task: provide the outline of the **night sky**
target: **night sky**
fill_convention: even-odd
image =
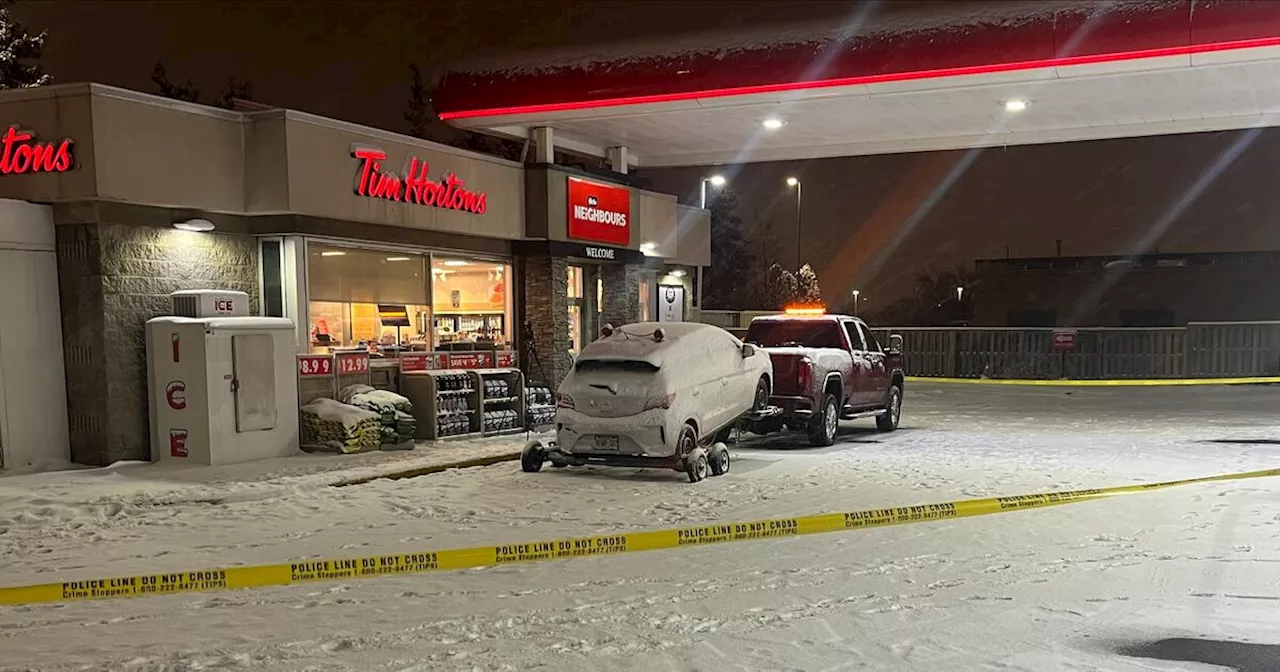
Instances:
[[[980,258],[1053,255],[1059,237],[1065,254],[1110,254],[1157,249],[1165,252],[1280,249],[1279,192],[1270,185],[1280,165],[1280,131],[1243,136],[1237,133],[987,149],[971,154],[946,152],[754,165],[737,169],[707,168],[650,172],[654,187],[694,204],[698,177],[716,172],[730,173],[746,220],[763,222],[777,242],[778,260],[794,266],[796,230],[793,198],[782,182],[793,173],[804,180],[803,257],[817,268],[828,298],[860,287],[870,309],[908,291],[914,275]],[[49,30],[43,66],[60,82],[95,81],[152,93],[151,67],[161,59],[175,81],[193,80],[211,102],[231,75],[248,80],[258,101],[402,132],[408,84],[407,64],[417,61],[431,74],[446,62],[566,45],[577,48],[680,30],[730,30],[784,17],[835,17],[848,12],[848,2],[538,2],[505,0],[442,2],[155,1],[20,1],[12,11],[32,28]],[[1247,149],[1183,209],[1174,206],[1232,143],[1247,141]],[[938,186],[954,178],[949,190]]]

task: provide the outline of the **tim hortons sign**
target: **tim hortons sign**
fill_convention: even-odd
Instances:
[[[403,175],[385,170],[383,164],[387,155],[382,149],[364,146],[353,146],[351,154],[360,162],[356,176],[355,193],[361,196],[392,201],[461,211],[481,215],[487,210],[486,193],[466,189],[464,181],[452,173],[437,180],[429,178],[429,163],[411,155]]]

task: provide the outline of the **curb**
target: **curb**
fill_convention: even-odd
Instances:
[[[371,476],[349,479],[329,484],[333,487],[342,487],[365,484],[377,480],[397,480],[416,477],[445,471],[453,469],[461,469],[491,465],[521,459],[521,453],[516,451],[452,462],[431,465]]]
[[[1166,379],[1119,379],[1097,380],[1063,379],[1054,380],[1036,379],[1006,379],[960,378],[906,376],[907,382],[926,383],[1040,386],[1085,387],[1163,386],[1235,385],[1280,384],[1280,376],[1221,378]]]

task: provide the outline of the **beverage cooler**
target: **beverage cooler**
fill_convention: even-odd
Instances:
[[[294,323],[286,318],[248,316],[248,295],[241,292],[198,290],[172,294],[174,316],[152,318],[146,326],[152,461],[212,465],[227,464],[294,454],[299,451]]]

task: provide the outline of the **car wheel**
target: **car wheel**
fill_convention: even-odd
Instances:
[[[898,428],[901,413],[902,397],[902,388],[896,384],[891,386],[886,405],[886,412],[876,417],[877,428],[881,431],[892,431]]]
[[[712,476],[720,476],[726,474],[730,469],[730,456],[726,445],[722,443],[714,443],[708,453],[708,457],[710,472]]]
[[[526,444],[522,450],[521,459],[521,465],[524,472],[530,473],[539,472],[546,458],[545,452],[541,444],[535,440]]]
[[[838,427],[839,412],[837,400],[833,394],[825,394],[819,412],[811,423],[808,431],[810,443],[815,446],[823,447],[833,445]]]
[[[707,451],[701,448],[695,448],[685,459],[685,470],[691,483],[695,483],[703,480],[707,477],[709,470],[709,465]]]
[[[758,381],[753,399],[752,411],[759,411],[763,409],[768,405],[770,394],[770,388],[767,378],[761,377]]]

